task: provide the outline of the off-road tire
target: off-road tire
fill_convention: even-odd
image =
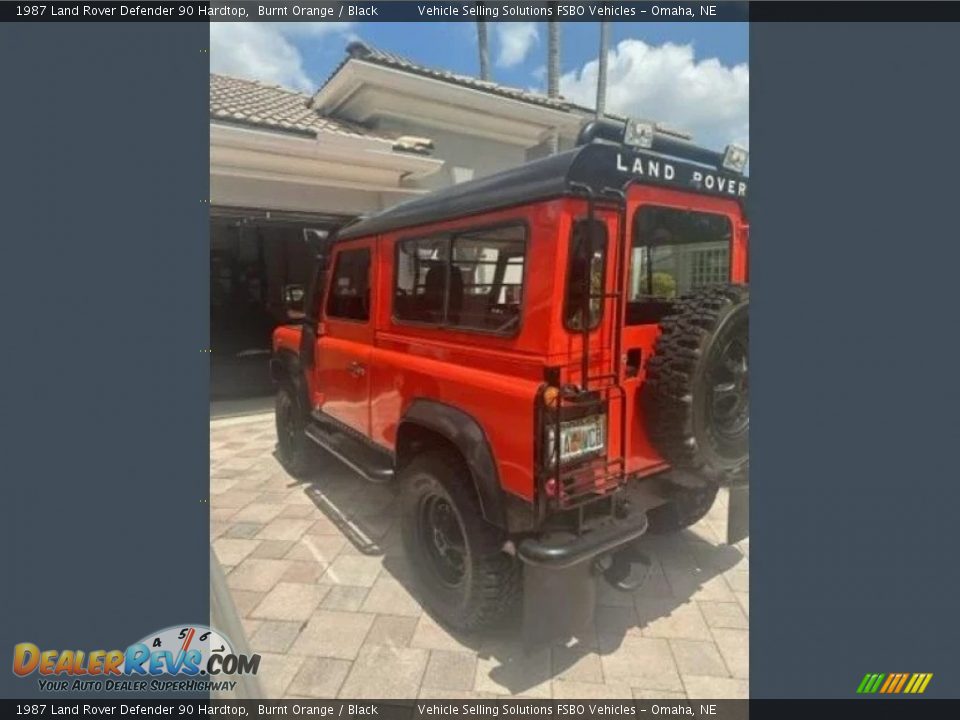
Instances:
[[[275,402],[275,419],[277,435],[277,457],[286,470],[294,477],[301,478],[307,475],[311,469],[313,454],[313,444],[305,434],[306,414],[299,401],[295,390],[290,382],[282,382],[278,389]]]
[[[746,423],[742,430],[731,429],[716,418],[720,416],[715,402],[716,378],[727,371],[732,343],[742,344],[743,364],[737,377],[730,371],[731,384],[738,383],[745,403],[748,391],[747,369],[749,290],[745,286],[723,285],[708,287],[677,300],[672,311],[661,320],[661,332],[648,365],[642,400],[649,436],[656,449],[675,469],[694,472],[713,479],[721,479],[742,473],[749,462],[749,405],[739,404],[739,424]],[[699,507],[703,503],[695,502],[690,507]]]
[[[669,502],[648,511],[648,532],[654,534],[668,534],[677,532],[692,526],[705,517],[713,505],[718,493],[719,485],[716,481],[705,479],[702,486],[696,488],[673,484]]]
[[[473,631],[494,624],[512,608],[520,597],[520,574],[517,560],[503,551],[505,537],[502,531],[485,521],[468,470],[462,460],[452,452],[436,451],[419,455],[400,471],[400,504],[403,542],[411,568],[418,582],[424,604],[442,623],[462,631]],[[422,503],[441,497],[451,507],[460,525],[466,548],[463,578],[456,587],[445,584],[436,570],[423,537]]]

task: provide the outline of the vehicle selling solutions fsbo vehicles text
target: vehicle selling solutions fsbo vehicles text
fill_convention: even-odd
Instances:
[[[422,4],[417,6],[419,14],[426,17],[482,17],[494,19],[502,17],[538,17],[549,18],[554,16],[558,18],[595,17],[618,17],[625,18],[638,16],[636,9],[630,7],[614,6],[558,5],[554,8],[548,7],[513,5],[509,4],[495,5],[478,5],[465,3],[460,5],[452,4]]]
[[[652,6],[649,11],[626,6],[614,5],[561,4],[551,7],[529,6],[506,4],[483,4],[464,3],[460,4],[418,4],[418,14],[425,17],[483,17],[493,19],[504,17],[535,17],[567,19],[578,18],[632,18],[648,13],[653,16],[696,17],[711,17],[717,15],[717,5],[699,5],[695,12],[694,6]]]

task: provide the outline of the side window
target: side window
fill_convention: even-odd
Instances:
[[[511,333],[519,327],[524,277],[525,255],[525,229],[518,225],[491,230],[467,233],[453,237],[449,298],[447,320],[453,326],[502,333]]]
[[[397,244],[394,295],[394,316],[399,320],[505,334],[512,334],[519,328],[525,276],[526,232],[523,226],[515,225],[446,235],[401,240]]]
[[[569,262],[564,309],[564,323],[568,330],[582,331],[585,300],[589,303],[589,329],[597,328],[601,318],[603,309],[603,298],[599,296],[603,293],[608,239],[606,224],[597,220],[593,220],[593,233],[589,232],[590,224],[588,220],[579,220],[573,226],[569,250]],[[587,294],[591,296],[588,301]]]
[[[447,279],[447,261],[449,246],[449,236],[441,236],[425,239],[411,239],[400,241],[397,245],[394,299],[394,314],[397,319],[416,322],[438,324],[443,321]]]
[[[329,317],[360,321],[368,321],[370,314],[370,284],[369,280],[371,259],[369,247],[337,252],[325,314]]]

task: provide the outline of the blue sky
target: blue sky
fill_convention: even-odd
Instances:
[[[716,146],[731,142],[748,143],[748,25],[744,23],[612,23],[608,105],[612,112],[651,118],[694,133],[699,141]],[[320,85],[344,58],[344,49],[349,40],[359,39],[422,64],[470,75],[479,74],[475,23],[211,23],[211,69],[310,92]],[[488,22],[493,80],[511,86],[541,90],[545,87],[546,27],[544,23]],[[562,72],[561,94],[583,105],[594,105],[599,24],[595,23],[564,23],[561,29]]]
[[[428,66],[445,68],[465,74],[475,75],[479,73],[475,24],[469,22],[424,24],[414,27],[409,23],[371,23],[353,26],[347,33],[380,48],[392,51]],[[611,44],[627,38],[637,38],[654,45],[692,43],[698,55],[717,58],[727,66],[748,62],[748,27],[746,23],[613,23]],[[510,66],[496,63],[504,47],[496,26],[518,26],[526,23],[489,23],[494,80],[519,87],[544,87],[544,80],[537,70],[544,66],[546,55],[546,26],[537,22],[537,39],[521,62]],[[599,23],[568,23],[561,26],[562,69],[567,72],[578,68],[596,57],[599,39]],[[311,79],[323,81],[342,59],[345,42],[337,43],[332,36],[329,42],[314,43],[310,38],[295,38],[294,42],[304,59],[304,68]]]

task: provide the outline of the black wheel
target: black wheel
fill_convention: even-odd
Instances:
[[[749,462],[749,413],[748,332],[749,290],[743,286],[713,286],[682,298],[661,322],[661,333],[649,362],[642,398],[650,438],[661,455],[675,468],[716,479],[742,474]]]
[[[504,534],[484,520],[467,468],[457,457],[445,452],[433,452],[416,457],[400,473],[401,493],[402,535],[408,559],[421,589],[424,604],[439,620],[456,629],[471,631],[490,625],[502,616],[519,596],[519,571],[516,559],[503,552]]]
[[[665,504],[648,511],[648,532],[655,534],[665,534],[677,532],[696,524],[709,512],[718,494],[719,486],[716,481],[701,477],[698,483],[690,485],[671,484],[670,500]]]
[[[310,470],[311,444],[305,433],[305,414],[298,401],[295,392],[289,383],[282,383],[278,389],[275,405],[275,418],[278,443],[277,441],[278,458],[290,474],[296,477],[303,477]]]

